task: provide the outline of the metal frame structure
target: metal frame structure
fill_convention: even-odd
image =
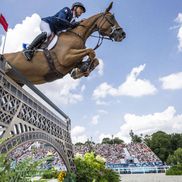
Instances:
[[[40,97],[45,101],[61,115],[61,117],[59,117],[51,111],[16,83],[9,77],[5,73],[5,68],[7,63],[1,56],[0,61],[0,138],[4,138],[5,141],[0,145],[0,153],[8,152],[22,144],[28,141],[36,141],[40,140],[50,144],[58,153],[63,160],[68,171],[75,171],[75,166],[73,162],[73,150],[70,133],[71,127],[71,121],[69,117],[61,110],[50,101],[50,100],[25,78],[16,69],[12,67],[15,74],[22,78],[24,84],[25,84],[30,88]]]

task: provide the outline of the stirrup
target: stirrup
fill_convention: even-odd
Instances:
[[[31,61],[31,59],[32,59],[34,54],[34,50],[26,49],[23,50],[23,55],[26,57],[27,61]]]

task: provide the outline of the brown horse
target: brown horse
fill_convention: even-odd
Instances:
[[[118,42],[122,41],[125,37],[125,33],[119,25],[116,20],[114,16],[109,12],[112,7],[112,2],[107,9],[102,13],[100,13],[82,21],[79,26],[71,30],[66,31],[61,33],[58,37],[58,41],[56,45],[50,52],[52,59],[53,57],[53,63],[56,70],[52,71],[53,74],[50,73],[50,67],[44,54],[42,51],[37,51],[31,61],[27,61],[22,52],[18,52],[14,53],[4,54],[5,59],[12,65],[17,69],[30,81],[34,84],[39,84],[46,83],[48,79],[45,79],[45,75],[49,75],[49,80],[53,81],[61,77],[55,77],[54,73],[62,75],[62,77],[69,73],[72,69],[77,67],[77,65],[81,64],[84,57],[89,55],[90,60],[94,62],[95,66],[94,67],[98,65],[98,61],[95,57],[95,52],[93,49],[85,47],[85,43],[88,37],[94,32],[98,31],[101,36],[106,36]],[[17,79],[14,75],[11,75],[11,71],[7,71],[7,74],[15,80],[16,82],[21,83],[21,81]]]

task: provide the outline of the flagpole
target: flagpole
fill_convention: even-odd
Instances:
[[[2,53],[3,55],[4,53],[4,51],[6,42],[7,32],[6,32],[3,44]]]

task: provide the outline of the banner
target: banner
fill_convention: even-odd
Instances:
[[[2,14],[0,14],[0,23],[3,27],[6,32],[7,32],[8,28],[8,24],[6,20]]]

